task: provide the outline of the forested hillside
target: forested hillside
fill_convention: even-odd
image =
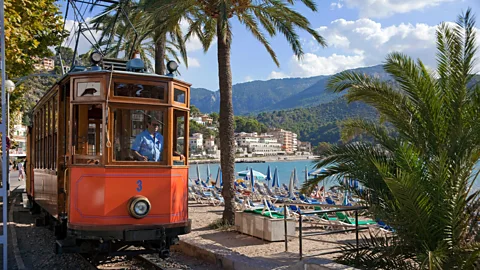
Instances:
[[[370,118],[375,118],[377,114],[373,108],[363,103],[356,102],[348,104],[342,96],[331,102],[312,107],[268,112],[264,112],[257,115],[258,121],[271,128],[282,128],[288,130],[293,131],[299,135],[299,140],[311,142],[314,146],[321,142],[326,142],[335,143],[339,141],[340,137],[337,124],[342,120],[353,117]]]
[[[266,81],[255,81],[233,85],[233,103],[235,115],[255,114],[260,112],[307,107],[327,103],[341,96],[341,94],[335,94],[327,91],[326,86],[328,79],[332,76],[318,76],[307,78],[296,78],[274,79]],[[220,99],[218,91],[214,92],[203,88],[192,88],[191,93],[191,104],[195,105],[203,112],[207,113],[214,112],[218,112]],[[354,71],[365,73],[372,76],[378,76],[381,78],[388,78],[381,65],[369,67],[356,69]]]

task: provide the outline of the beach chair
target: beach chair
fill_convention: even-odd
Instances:
[[[313,204],[320,204],[320,202],[318,200],[314,199],[308,198],[303,194],[299,194],[299,199],[306,203]]]
[[[336,212],[336,215],[339,221],[343,222],[349,225],[355,225],[355,219],[353,218],[348,217],[348,216],[341,212]],[[376,225],[377,223],[376,221],[372,220],[358,220],[358,225]]]

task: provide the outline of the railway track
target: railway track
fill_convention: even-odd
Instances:
[[[87,261],[92,267],[92,269],[112,270],[121,269],[140,269],[163,270],[186,269],[190,269],[190,267],[181,264],[170,259],[161,259],[154,255],[148,254],[149,255],[125,256],[110,256],[95,260],[85,255],[80,255],[83,259]]]

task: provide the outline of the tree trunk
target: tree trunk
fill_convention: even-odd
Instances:
[[[220,92],[220,108],[219,127],[220,139],[221,163],[223,186],[222,193],[225,202],[225,206],[222,219],[225,223],[234,224],[234,169],[235,161],[234,128],[234,119],[232,99],[232,76],[230,62],[230,52],[231,38],[230,31],[221,31],[221,18],[217,19],[218,63],[219,86]]]
[[[166,45],[166,33],[161,33],[154,36],[158,37],[157,38],[155,42],[155,73],[161,75],[165,75],[166,73],[165,59]]]

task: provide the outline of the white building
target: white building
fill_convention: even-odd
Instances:
[[[269,156],[282,154],[286,153],[282,149],[282,145],[271,135],[264,134],[259,136],[257,133],[239,133],[236,137],[237,148],[237,152],[244,153],[249,153],[253,155],[262,156]]]
[[[17,148],[9,150],[10,157],[22,157],[26,156],[27,145],[26,143],[27,131],[27,127],[22,125],[14,125],[13,134],[13,141],[17,142],[18,144]]]
[[[203,150],[203,134],[199,133],[194,133],[189,139],[190,151],[192,151],[194,152]]]

